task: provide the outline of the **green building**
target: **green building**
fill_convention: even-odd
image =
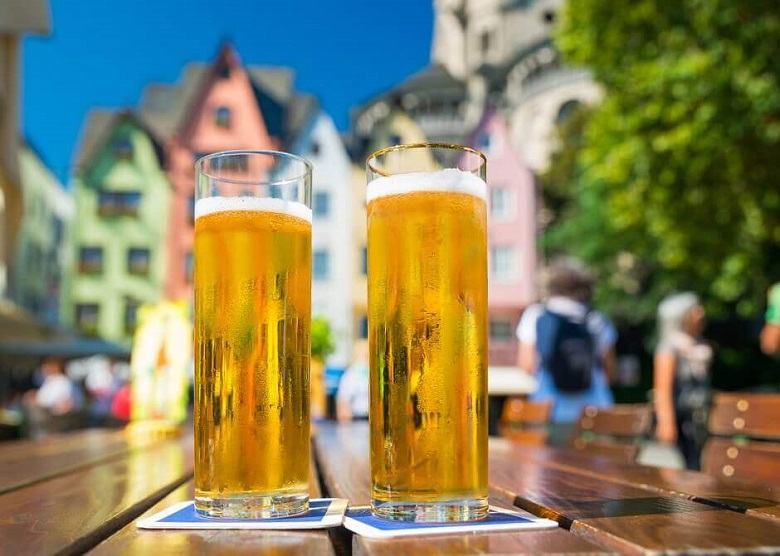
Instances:
[[[141,304],[160,301],[163,296],[166,263],[165,248],[171,189],[163,169],[161,146],[143,123],[130,111],[115,112],[96,110],[90,113],[85,124],[76,156],[71,188],[74,199],[76,217],[71,228],[68,241],[70,258],[66,273],[61,319],[86,335],[99,335],[103,338],[126,344],[130,342],[135,329],[137,309]]]
[[[63,263],[65,259],[65,235],[74,212],[72,199],[63,186],[30,145],[22,142],[20,150],[19,163],[23,200],[23,216],[11,267],[12,278],[10,296],[16,304],[47,324],[54,325],[58,323]]]

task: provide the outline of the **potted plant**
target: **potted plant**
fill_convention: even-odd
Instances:
[[[333,332],[327,319],[320,317],[316,317],[312,320],[311,329],[311,415],[313,420],[320,420],[326,417],[327,409],[327,401],[324,378],[325,359],[335,351],[335,342]]]

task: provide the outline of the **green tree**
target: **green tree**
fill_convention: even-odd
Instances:
[[[328,320],[321,317],[313,317],[311,324],[311,357],[319,361],[324,361],[328,356],[334,352],[336,346],[332,330]]]
[[[550,172],[543,181],[550,189],[565,193],[556,226],[551,227],[547,242],[552,248],[563,245],[592,264],[601,280],[600,301],[615,313],[635,321],[649,315],[659,296],[673,289],[689,288],[701,293],[715,310],[735,308],[744,315],[759,313],[768,284],[780,278],[780,47],[780,4],[775,0],[639,0],[629,3],[616,0],[574,0],[567,4],[556,41],[568,63],[588,67],[604,90],[604,98],[582,125],[581,146],[569,143],[568,166]]]

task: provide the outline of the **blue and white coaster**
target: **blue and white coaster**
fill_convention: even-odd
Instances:
[[[305,515],[295,517],[249,520],[245,519],[206,518],[199,515],[195,510],[193,501],[181,502],[147,518],[141,519],[137,522],[137,527],[146,529],[236,529],[279,530],[296,530],[329,528],[341,525],[349,500],[336,498],[327,499],[311,499],[309,510]]]
[[[391,521],[373,516],[369,507],[352,507],[347,510],[344,519],[344,526],[351,531],[364,537],[377,539],[410,536],[448,534],[489,531],[505,531],[531,529],[545,529],[558,527],[558,523],[551,520],[536,517],[531,514],[520,510],[516,511],[491,506],[486,520],[473,522],[439,523],[426,523]]]

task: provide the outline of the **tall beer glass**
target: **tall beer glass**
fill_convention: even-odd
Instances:
[[[209,517],[266,518],[296,515],[308,510],[309,473],[311,269],[311,164],[303,159],[286,153],[232,151],[205,156],[196,162],[195,244],[194,249],[195,331],[195,504],[198,512]]]
[[[374,153],[367,161],[368,263],[368,313],[370,356],[371,501],[374,514],[393,520],[441,522],[483,519],[487,514],[487,321],[486,158],[479,152],[459,146],[422,144],[397,146]]]

